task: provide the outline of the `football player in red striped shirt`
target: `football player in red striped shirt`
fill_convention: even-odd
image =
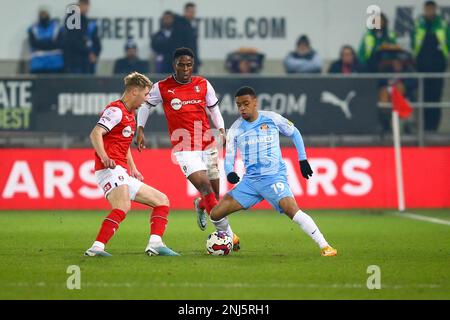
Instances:
[[[102,223],[101,228],[93,245],[85,252],[85,256],[112,256],[105,251],[105,246],[118,229],[120,224],[125,218],[131,207],[131,200],[153,207],[150,219],[150,240],[144,252],[149,255],[158,255],[175,256],[180,255],[167,247],[162,240],[166,228],[169,211],[169,200],[165,194],[143,183],[144,178],[137,169],[131,153],[130,146],[134,136],[136,126],[135,115],[136,109],[142,104],[150,90],[152,83],[147,77],[135,71],[124,78],[125,90],[121,99],[110,103],[103,111],[100,119],[90,134],[90,138],[95,150],[95,176],[99,185],[105,193],[105,197],[111,205],[112,210]]]
[[[137,141],[139,151],[145,147],[145,140],[143,130],[150,113],[150,109],[162,102],[173,147],[173,152],[177,162],[187,178],[201,194],[201,198],[195,199],[194,203],[197,213],[197,221],[201,231],[206,229],[207,215],[217,203],[219,196],[219,189],[218,150],[209,123],[208,112],[214,125],[219,132],[222,142],[225,134],[224,121],[218,105],[219,101],[214,89],[208,80],[203,77],[192,75],[195,61],[193,51],[188,48],[178,48],[174,53],[173,60],[174,74],[154,84],[145,102],[138,111],[138,132]],[[235,236],[235,250],[239,249],[239,238]]]

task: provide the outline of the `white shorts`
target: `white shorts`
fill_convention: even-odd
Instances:
[[[133,200],[135,199],[137,193],[143,184],[144,183],[133,177],[130,177],[125,169],[122,166],[118,165],[113,169],[106,169],[95,171],[95,176],[100,187],[104,193],[106,198],[109,193],[115,188],[121,185],[128,185],[130,199]]]
[[[220,176],[218,166],[218,152],[217,148],[206,149],[208,150],[198,151],[185,151],[173,152],[179,165],[186,177],[190,176],[193,173],[199,171],[206,170],[209,179],[214,180],[219,179]]]

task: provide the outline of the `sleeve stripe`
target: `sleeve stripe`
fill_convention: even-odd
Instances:
[[[147,101],[145,101],[145,105],[146,104],[151,107],[155,107],[157,106],[150,103]]]
[[[219,100],[216,100],[218,101],[214,104],[210,106],[207,106],[207,108],[212,108],[216,106],[219,102]]]
[[[105,129],[106,130],[108,131],[106,132],[110,132],[110,129],[104,125],[100,123],[97,123],[97,125]]]

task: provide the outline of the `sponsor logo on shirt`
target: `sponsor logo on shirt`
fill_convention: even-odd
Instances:
[[[248,145],[253,145],[259,143],[266,143],[273,142],[274,140],[272,136],[258,136],[253,138],[253,137],[246,141],[243,142]]]
[[[111,189],[111,185],[109,181],[103,188],[104,192],[106,192]]]
[[[182,106],[189,105],[201,104],[204,101],[200,100],[193,100],[181,101],[180,99],[176,98],[175,98],[171,100],[171,105],[174,110],[178,110],[181,109]]]
[[[129,138],[133,133],[133,132],[130,126],[125,127],[122,131],[122,135],[126,138]]]
[[[178,110],[181,109],[182,105],[182,101],[180,99],[176,98],[175,98],[171,100],[171,105],[174,110]]]

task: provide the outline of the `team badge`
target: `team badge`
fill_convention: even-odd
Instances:
[[[109,181],[103,188],[104,192],[106,192],[111,189],[111,185]]]
[[[118,176],[118,178],[122,183],[124,181],[124,177],[122,176]]]
[[[268,125],[267,124],[263,124],[259,127],[261,128],[259,129],[264,131],[268,129]]]
[[[200,91],[200,87],[199,86],[195,86],[194,89],[196,93],[199,93]]]

